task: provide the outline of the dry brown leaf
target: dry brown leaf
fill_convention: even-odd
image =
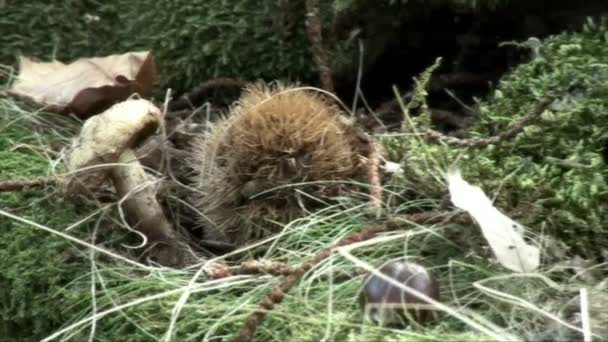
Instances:
[[[107,109],[114,104],[123,101],[135,92],[143,96],[149,95],[156,77],[156,68],[153,56],[149,51],[143,51],[103,57],[87,58],[81,58],[67,65],[59,61],[43,62],[38,62],[26,57],[20,57],[19,74],[16,81],[10,89],[10,93],[21,98],[27,98],[49,110],[61,112],[71,112],[84,119]]]

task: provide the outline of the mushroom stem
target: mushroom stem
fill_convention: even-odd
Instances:
[[[150,102],[142,99],[132,99],[114,105],[103,113],[91,117],[84,123],[79,136],[75,139],[65,159],[67,169],[72,175],[67,183],[66,191],[74,190],[77,185],[84,186],[84,190],[98,179],[108,175],[113,181],[117,194],[121,197],[120,208],[124,209],[127,222],[134,229],[144,234],[151,243],[158,246],[151,250],[150,257],[165,266],[180,265],[182,256],[180,240],[156,198],[156,189],[153,185],[153,178],[146,174],[135,154],[134,149],[141,145],[155,132],[162,122],[162,115],[159,109]],[[82,172],[93,166],[103,165],[111,163],[111,168],[90,172]]]
[[[121,206],[127,214],[128,222],[133,228],[142,233],[152,242],[168,242],[172,243],[176,238],[176,234],[171,223],[167,219],[163,212],[162,208],[156,198],[156,194],[151,178],[147,176],[143,168],[139,162],[133,150],[127,148],[118,158],[117,162],[120,164],[112,168],[110,172],[112,180],[118,195],[122,198],[127,197],[122,201]]]

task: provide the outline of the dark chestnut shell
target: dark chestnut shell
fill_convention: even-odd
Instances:
[[[422,324],[429,322],[435,315],[433,310],[414,308],[415,304],[429,304],[398,287],[373,274],[366,278],[360,297],[360,302],[364,310],[375,323],[402,327],[407,325],[410,320],[408,316],[414,319],[417,323]],[[439,302],[440,293],[439,284],[425,268],[417,264],[398,261],[393,261],[382,266],[379,271],[401,283],[418,291]]]

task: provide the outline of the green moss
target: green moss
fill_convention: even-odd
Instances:
[[[505,211],[519,211],[522,221],[538,234],[547,233],[565,242],[575,253],[590,257],[599,257],[608,243],[608,237],[605,233],[605,224],[608,220],[608,170],[604,156],[608,140],[608,122],[605,117],[608,106],[608,59],[607,30],[605,25],[593,24],[581,33],[565,33],[546,40],[532,61],[519,67],[502,80],[497,90],[481,106],[481,121],[472,129],[471,136],[486,137],[502,131],[514,122],[530,114],[541,98],[548,96],[556,99],[540,120],[514,139],[483,149],[462,149],[439,145],[431,146],[415,139],[398,139],[387,142],[395,152],[407,151],[404,163],[408,171],[408,176],[418,184],[426,184],[421,188],[423,195],[435,198],[445,191],[445,185],[436,182],[451,163],[458,163],[470,182],[482,184],[485,191],[492,194],[498,192],[497,203]]]
[[[305,10],[303,1],[207,0],[160,0],[153,4],[143,1],[116,0],[111,2],[92,0],[70,0],[52,4],[47,1],[36,0],[23,3],[11,1],[1,3],[0,35],[0,64],[15,65],[18,55],[34,56],[43,59],[56,58],[63,61],[68,61],[81,57],[97,56],[136,50],[152,50],[157,58],[160,79],[160,90],[170,87],[179,92],[190,89],[202,81],[216,77],[235,77],[247,80],[263,79],[297,80],[308,83],[317,83],[317,75],[305,30]],[[342,46],[331,34],[335,12],[351,11],[362,14],[366,18],[376,18],[371,34],[390,38],[392,28],[409,15],[416,16],[444,3],[440,1],[429,4],[419,1],[388,1],[380,5],[363,1],[338,1],[322,0],[321,4],[324,20],[325,42],[337,71],[347,66],[356,72],[358,48]],[[449,5],[470,8],[492,8],[503,1],[452,0]],[[381,50],[372,48],[365,54],[372,55]]]
[[[34,339],[38,338],[61,325],[70,315],[62,309],[67,292],[70,298],[83,298],[84,293],[77,287],[63,288],[77,276],[87,271],[87,265],[78,256],[77,249],[65,240],[54,236],[25,224],[14,221],[5,217],[0,217],[0,296],[0,336],[14,338]],[[31,129],[17,116],[23,113],[12,111],[15,107],[0,99],[0,180],[46,175],[51,167],[48,160],[29,149],[38,139]],[[78,220],[80,213],[74,205],[49,189],[9,193],[0,193],[0,209],[10,212],[32,221],[57,229],[62,229]]]
[[[25,3],[10,2],[1,6],[0,31],[4,33],[0,38],[0,63],[13,64],[19,54],[30,55],[45,59],[53,57],[66,61],[81,57],[147,49],[152,50],[156,57],[160,71],[162,88],[170,87],[178,91],[186,90],[207,79],[219,76],[254,80],[259,78],[272,79],[292,79],[311,80],[314,74],[314,68],[304,32],[304,6],[301,2],[240,0],[231,2],[198,0],[160,1],[151,4],[146,2],[120,0],[109,3],[91,0],[83,1],[67,1],[57,4],[38,0]]]
[[[75,249],[64,240],[34,229],[28,225],[16,223],[3,218],[0,224],[1,233],[0,244],[0,267],[3,271],[0,277],[0,336],[27,338],[41,337],[52,329],[58,327],[69,317],[69,313],[63,310],[65,292],[69,292],[71,297],[86,298],[86,289],[73,288],[63,289],[75,276],[86,271],[86,265],[81,258],[74,259]],[[53,227],[64,227],[74,219],[73,207],[62,201],[38,200],[44,194],[40,192],[32,192],[15,196],[0,196],[0,205],[4,209],[11,209],[28,203],[28,209],[19,208],[19,216]]]
[[[113,40],[109,39],[113,34],[114,27],[108,23],[115,11],[99,11],[100,6],[103,2],[91,0],[80,1],[76,0],[70,0],[53,3],[41,1],[33,1],[25,3],[14,1],[5,1],[0,4],[0,11],[4,14],[0,18],[0,29],[3,33],[0,43],[4,48],[0,52],[0,63],[7,64],[14,64],[18,55],[29,55],[44,59],[55,57],[64,60],[93,55],[102,51],[108,51],[112,46]],[[99,15],[101,19],[97,24],[88,22],[84,15]]]

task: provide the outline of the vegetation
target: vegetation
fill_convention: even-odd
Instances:
[[[0,221],[0,267],[3,271],[0,276],[0,336],[15,338],[26,338],[39,337],[47,333],[72,316],[69,312],[56,309],[68,299],[86,300],[87,293],[76,287],[64,288],[74,277],[87,271],[88,267],[81,258],[75,258],[79,252],[67,241],[22,223],[3,217]],[[0,99],[0,179],[10,179],[43,175],[50,173],[50,164],[46,155],[49,144],[58,139],[59,132],[50,128],[41,135],[31,129],[32,119],[38,116],[20,109],[14,102]],[[23,218],[59,229],[69,226],[86,212],[65,198],[60,196],[54,191],[49,189],[12,193],[0,193],[0,209],[16,213]],[[87,235],[73,232],[82,237]]]
[[[33,56],[44,60],[55,58],[66,62],[77,58],[140,50],[150,50],[157,56],[161,76],[160,89],[171,87],[178,92],[186,91],[202,81],[217,77],[237,77],[246,80],[266,79],[299,80],[303,82],[316,81],[316,73],[305,32],[305,9],[302,1],[263,1],[247,0],[229,1],[183,0],[164,0],[155,2],[154,6],[142,1],[117,0],[110,3],[96,0],[70,0],[54,3],[37,0],[25,3],[1,2],[0,31],[4,33],[0,38],[0,64],[15,65],[19,55]],[[428,8],[419,1],[393,3],[388,0],[384,6],[380,6],[382,15],[390,15],[393,21],[406,13],[424,12]],[[360,1],[325,1],[319,1],[324,9],[326,27],[330,28],[334,12],[359,12]],[[336,67],[349,62],[358,49],[343,46],[328,33]],[[452,0],[455,6],[476,7],[479,0]],[[506,1],[500,0],[483,3],[501,3]]]
[[[590,21],[582,33],[563,33],[531,46],[532,59],[504,77],[496,90],[481,102],[481,119],[469,132],[470,137],[494,136],[530,112],[543,97],[554,99],[540,119],[516,137],[485,148],[466,148],[428,142],[420,132],[428,127],[428,114],[406,120],[402,134],[382,137],[391,159],[402,162],[406,174],[393,178],[385,188],[386,213],[396,215],[443,208],[447,192],[443,174],[452,163],[462,168],[465,178],[496,197],[496,206],[528,227],[529,237],[544,247],[544,267],[535,274],[514,274],[491,262],[478,227],[447,222],[430,226],[403,222],[403,230],[380,234],[367,242],[339,250],[307,272],[286,297],[264,320],[255,337],[260,340],[385,340],[390,341],[505,340],[514,335],[529,340],[567,340],[578,336],[574,300],[582,287],[600,290],[601,274],[606,272],[605,265],[590,270],[578,268],[576,276],[564,271],[564,263],[577,255],[594,260],[604,257],[608,239],[602,224],[608,220],[607,122],[605,115],[608,105],[608,25]],[[55,334],[78,342],[92,335],[96,341],[115,341],[117,335],[132,341],[171,339],[178,341],[225,340],[234,334],[279,278],[271,275],[235,276],[214,280],[199,271],[206,263],[178,271],[123,262],[108,253],[88,249],[28,224],[2,215],[0,231],[0,336],[16,339],[38,339]],[[11,14],[0,17],[1,32],[15,32],[10,20],[21,20],[20,32],[33,32],[31,41],[1,36],[0,62],[9,60],[16,52],[50,54],[57,47],[57,57],[72,58],[125,48],[159,46],[158,55],[169,77],[162,84],[180,84],[185,89],[210,75],[236,75],[245,78],[312,75],[313,71],[304,39],[297,45],[282,45],[281,38],[266,39],[275,28],[262,22],[274,6],[245,0],[226,12],[213,12],[209,1],[160,1],[155,9],[133,2],[115,8],[93,1],[69,2],[57,7],[36,2],[2,8]],[[393,258],[405,258],[427,266],[441,282],[443,304],[458,310],[456,314],[442,313],[441,319],[427,328],[390,329],[372,325],[362,316],[357,300],[366,267],[376,267]],[[77,126],[67,119],[28,110],[11,100],[0,99],[0,179],[55,174],[55,162],[61,155],[52,146],[65,144]],[[112,208],[99,208],[70,200],[53,188],[0,194],[0,209],[126,256],[137,253],[121,245],[128,242],[126,234],[108,229],[117,226]],[[339,203],[288,224],[282,233],[265,245],[264,258],[296,265],[355,231],[375,222],[365,214],[366,200],[344,197]],[[55,20],[54,11],[67,11],[81,26],[74,48],[61,45],[74,26]],[[247,13],[250,9],[262,32],[245,30],[245,21],[233,21],[228,13]],[[124,38],[103,40],[116,28],[106,22],[118,18],[124,23]],[[232,265],[251,258],[254,252],[250,249],[225,257]],[[178,21],[193,25],[178,33],[160,27]],[[592,311],[598,334],[606,317],[605,311]],[[128,35],[147,28],[164,36]],[[235,29],[242,34],[231,40],[220,27]],[[606,303],[606,298],[590,291],[591,301]],[[88,11],[102,21],[86,23]],[[259,41],[268,41],[275,49],[259,45]],[[139,11],[133,22],[128,13]],[[415,99],[425,100],[422,90]]]
[[[101,55],[136,50],[151,50],[157,58],[162,77],[160,88],[173,87],[178,91],[184,91],[207,79],[215,77],[237,77],[247,80],[280,78],[308,80],[315,74],[304,32],[304,4],[287,1],[265,1],[241,0],[232,2],[199,0],[159,1],[153,5],[139,1],[114,1],[110,4],[102,1],[88,0],[83,1],[64,1],[59,4],[37,1],[14,5],[0,4],[3,15],[0,19],[0,31],[5,32],[0,39],[0,44],[4,47],[0,54],[0,63],[14,64],[18,55],[30,55],[43,59],[56,58],[67,61],[86,56]]]
[[[522,221],[538,234],[548,234],[566,243],[573,253],[589,257],[600,258],[608,241],[604,233],[604,224],[608,219],[608,170],[606,166],[607,139],[605,113],[608,106],[606,87],[608,80],[608,65],[605,30],[597,28],[598,24],[590,22],[585,32],[578,34],[563,34],[547,39],[542,46],[533,50],[534,56],[532,60],[504,78],[494,94],[482,104],[480,120],[470,131],[470,137],[487,137],[500,133],[513,123],[530,114],[543,98],[554,99],[536,124],[527,126],[516,138],[483,149],[475,148],[461,149],[445,145],[430,146],[419,139],[406,138],[390,139],[388,143],[396,146],[395,158],[402,158],[408,173],[404,181],[436,185],[420,195],[429,198],[435,198],[445,191],[444,185],[433,180],[441,178],[440,172],[457,160],[468,178],[482,184],[485,190],[495,194],[499,207],[508,212],[520,212]],[[416,123],[426,118],[412,120],[413,129],[421,127]],[[398,156],[401,151],[407,151],[405,157]]]

